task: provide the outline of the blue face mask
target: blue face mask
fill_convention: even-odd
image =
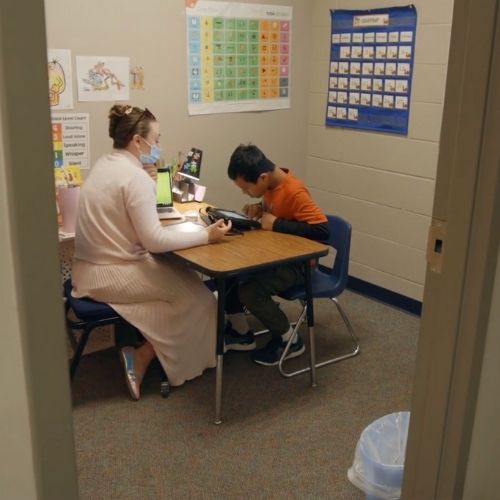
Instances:
[[[153,145],[149,144],[149,142],[144,139],[143,139],[146,144],[151,148],[149,154],[140,153],[139,160],[143,165],[146,165],[153,164],[160,159],[161,155],[161,150],[158,146],[153,144]]]

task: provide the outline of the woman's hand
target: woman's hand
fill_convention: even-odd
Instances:
[[[248,204],[244,206],[242,210],[244,214],[253,219],[259,218],[261,217],[263,212],[262,205],[259,203],[255,204]]]
[[[157,167],[153,164],[149,164],[151,165],[144,165],[143,167],[144,169],[152,179],[156,182],[157,178]]]
[[[261,228],[265,230],[271,230],[271,232],[273,228],[273,224],[276,219],[276,217],[270,213],[268,212],[263,212],[262,216],[260,220],[261,224]]]
[[[213,243],[219,241],[224,237],[227,232],[231,230],[232,225],[230,220],[226,225],[223,219],[219,219],[218,221],[211,225],[207,227],[209,243]]]

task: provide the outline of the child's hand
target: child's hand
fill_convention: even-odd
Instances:
[[[260,204],[248,204],[244,206],[242,210],[244,214],[253,219],[258,218],[260,218],[263,212],[262,207]]]
[[[231,230],[232,225],[230,220],[226,225],[223,219],[220,219],[213,224],[207,227],[209,243],[214,243],[221,240],[227,232]]]
[[[153,164],[149,165],[144,165],[143,167],[144,169],[156,183],[157,177],[157,167]]]
[[[277,217],[268,212],[263,212],[260,220],[261,224],[261,228],[265,230],[271,230],[271,232],[273,228],[273,224]]]

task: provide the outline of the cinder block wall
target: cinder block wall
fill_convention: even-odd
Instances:
[[[353,229],[350,275],[418,300],[422,300],[425,275],[425,249],[433,199],[447,66],[453,4],[453,0],[418,0],[413,2],[417,10],[417,27],[414,72],[410,108],[409,134],[404,136],[324,126],[326,107],[330,49],[330,9],[364,9],[405,5],[409,2],[388,1],[334,0],[315,0],[313,8],[311,34],[312,38],[311,71],[309,93],[308,137],[305,179],[313,195],[326,212],[342,215],[351,222]]]

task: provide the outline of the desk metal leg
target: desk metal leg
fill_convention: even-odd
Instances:
[[[218,425],[222,423],[221,418],[222,393],[222,385],[223,363],[223,355],[217,355],[216,378],[216,391],[215,414],[215,421],[214,423]]]
[[[224,340],[225,318],[225,304],[226,288],[225,279],[218,277],[216,279],[218,295],[217,320],[217,349],[216,382],[215,405],[215,424],[221,424],[222,390],[223,368]]]
[[[316,387],[316,355],[314,329],[314,315],[313,306],[312,289],[311,270],[311,266],[309,262],[305,262],[304,265],[305,287],[306,292],[307,316],[307,322],[309,334],[310,348],[310,363],[311,385],[312,387]]]

